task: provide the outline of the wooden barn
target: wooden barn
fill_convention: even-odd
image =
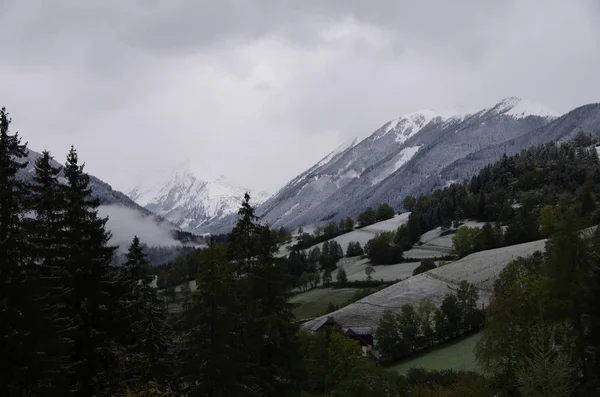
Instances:
[[[343,327],[335,321],[334,317],[325,316],[310,329],[311,332],[322,332],[328,330],[339,332],[345,336],[359,342],[363,352],[363,356],[368,356],[371,352],[373,348],[373,331],[372,327],[360,326]]]

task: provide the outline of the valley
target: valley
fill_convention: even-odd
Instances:
[[[600,9],[597,1],[314,1],[0,1],[0,31],[4,40],[0,69],[0,397],[600,397],[600,103]]]

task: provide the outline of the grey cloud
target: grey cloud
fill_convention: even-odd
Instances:
[[[473,109],[488,106],[510,95],[525,97],[563,112],[581,104],[598,101],[600,54],[600,8],[596,1],[459,1],[265,0],[173,1],[145,0],[116,1],[80,0],[5,0],[0,3],[0,34],[5,38],[0,63],[0,101],[12,114],[14,123],[34,150],[49,149],[61,160],[71,144],[75,144],[89,171],[124,191],[137,183],[136,176],[169,168],[189,157],[201,179],[224,173],[239,184],[274,191],[345,140],[372,131],[390,119],[421,108],[446,109],[459,103]]]

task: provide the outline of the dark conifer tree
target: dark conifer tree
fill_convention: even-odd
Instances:
[[[17,178],[17,173],[27,165],[27,151],[26,144],[22,144],[18,134],[9,135],[10,119],[4,107],[0,111],[0,374],[0,396],[21,396],[30,389],[27,383],[27,369],[32,359],[29,343],[27,325],[28,317],[34,313],[27,313],[27,307],[30,303],[31,292],[28,288],[26,272],[25,239],[24,217],[26,210],[27,193],[25,184]]]
[[[71,318],[61,316],[60,301],[73,291],[62,282],[67,275],[65,267],[66,244],[65,239],[65,201],[64,188],[58,180],[60,169],[52,165],[52,156],[45,150],[35,163],[35,173],[31,187],[30,207],[34,216],[28,219],[29,242],[27,251],[30,259],[29,284],[34,287],[33,301],[37,314],[31,319],[31,328],[38,331],[32,334],[31,346],[37,353],[37,359],[29,366],[28,375],[33,378],[38,377],[35,381],[37,394],[45,396],[61,396],[65,391],[65,373],[61,370],[70,346],[69,339],[65,337],[69,328],[74,324]]]
[[[114,340],[118,338],[113,333],[113,316],[108,308],[116,306],[111,301],[122,297],[112,295],[116,283],[113,270],[110,265],[115,249],[107,245],[111,235],[105,228],[107,219],[99,217],[97,211],[100,201],[92,198],[88,175],[83,170],[83,166],[79,165],[76,150],[72,147],[68,155],[64,173],[67,183],[65,188],[66,206],[65,216],[66,226],[66,245],[65,266],[66,276],[63,283],[72,291],[63,301],[64,315],[72,319],[74,323],[68,336],[73,342],[65,372],[69,374],[71,395],[88,397],[92,395],[101,396],[111,395],[115,390],[114,382],[118,380],[110,371],[115,369],[114,350]]]
[[[596,260],[593,263],[590,270],[590,276],[587,280],[585,294],[585,304],[584,309],[585,315],[584,319],[586,324],[584,337],[586,349],[589,355],[589,363],[588,367],[590,379],[587,380],[593,385],[597,392],[600,388],[600,263],[597,259],[600,255],[600,232],[597,228],[593,240],[593,253]]]
[[[238,222],[230,236],[230,247],[229,252],[235,262],[245,266],[246,288],[245,294],[246,306],[244,315],[246,328],[243,336],[244,344],[250,351],[250,357],[257,357],[258,361],[249,363],[250,375],[256,378],[255,384],[259,386],[259,394],[266,396],[275,396],[288,395],[294,388],[293,363],[297,355],[296,327],[293,322],[292,306],[289,302],[291,281],[275,263],[274,255],[277,250],[277,245],[268,227],[260,224],[249,201],[250,197],[247,193],[238,214]]]
[[[484,221],[486,220],[486,199],[485,195],[482,190],[482,192],[480,192],[478,204],[477,209],[477,219]]]
[[[323,269],[328,268],[330,268],[331,256],[332,258],[330,247],[330,243],[329,241],[325,241],[322,246],[321,250],[321,254],[319,260],[320,264]]]
[[[124,336],[123,345],[132,358],[138,362],[135,368],[139,373],[133,374],[133,380],[142,381],[157,380],[164,380],[169,370],[167,359],[171,343],[170,332],[166,322],[166,312],[163,304],[158,297],[156,291],[151,285],[154,277],[148,270],[149,262],[146,255],[143,251],[139,238],[135,236],[126,255],[126,261],[120,269],[120,285],[124,288],[122,301],[116,303],[122,314],[122,322],[126,327],[120,335]],[[129,362],[129,368],[134,366]]]
[[[197,274],[197,289],[185,303],[182,323],[185,333],[180,356],[179,374],[181,391],[187,396],[232,396],[232,397],[249,395],[253,385],[248,376],[249,368],[252,364],[249,347],[243,345],[243,331],[239,316],[245,308],[240,291],[244,281],[237,277],[234,263],[227,261],[225,247],[211,242],[210,246],[202,252],[204,266],[202,271]]]

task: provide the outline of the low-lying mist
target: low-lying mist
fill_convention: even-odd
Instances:
[[[152,216],[145,216],[136,210],[117,205],[102,205],[98,208],[98,212],[101,217],[108,217],[107,225],[107,229],[111,231],[112,235],[110,242],[111,245],[119,246],[119,251],[126,251],[135,234],[139,237],[141,242],[149,246],[181,246],[180,242],[174,239],[169,228],[165,225],[161,225],[157,224]]]

